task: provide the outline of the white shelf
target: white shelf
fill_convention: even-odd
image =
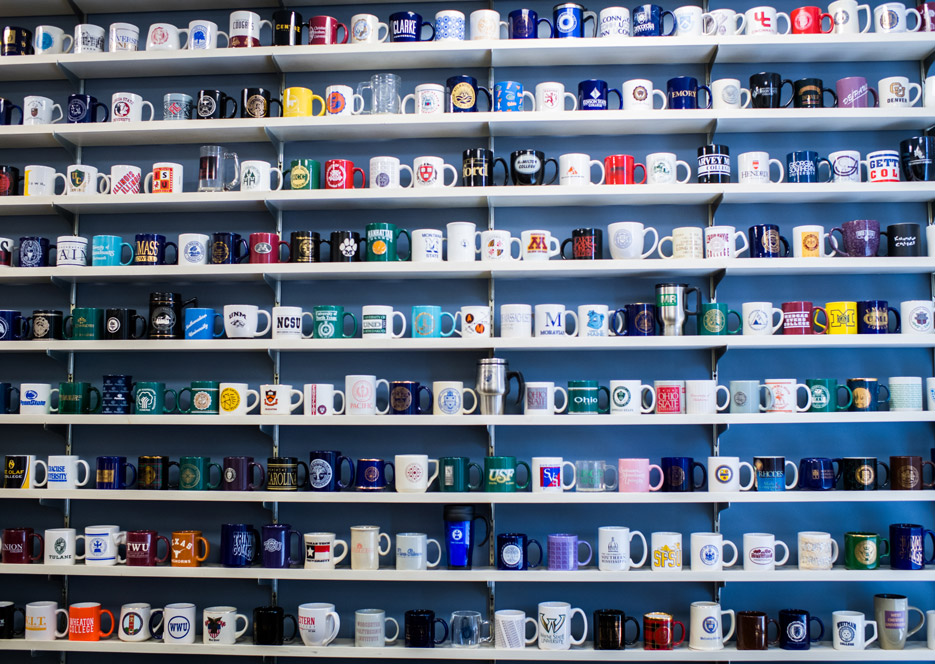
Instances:
[[[308,647],[301,645],[255,646],[246,639],[234,645],[207,645],[200,643],[185,645],[167,645],[161,641],[123,642],[113,638],[97,642],[66,641],[28,641],[20,639],[0,640],[0,650],[60,652],[119,653],[185,654],[199,656],[301,657],[391,659],[550,661],[595,661],[618,662],[672,661],[721,662],[740,661],[761,662],[822,661],[852,662],[899,661],[932,661],[934,651],[926,648],[924,641],[909,641],[904,650],[883,650],[873,644],[867,650],[854,652],[833,650],[829,642],[813,645],[809,650],[793,652],[772,647],[764,651],[738,651],[732,640],[722,651],[692,651],[684,645],[671,651],[646,651],[639,645],[623,650],[593,650],[591,646],[573,647],[569,650],[540,650],[533,646],[520,649],[499,649],[490,647],[456,648],[446,645],[430,648],[405,648],[401,644],[379,648],[355,648],[351,639],[338,639],[327,647]]]
[[[717,38],[718,49],[715,58],[715,63],[780,63],[791,62],[814,63],[822,62],[911,61],[923,60],[935,50],[935,34],[928,32],[907,32],[903,33],[828,34],[808,35],[759,35],[753,38],[745,35],[731,36],[724,35]]]
[[[570,415],[540,416],[508,415],[469,415],[459,416],[421,415],[327,416],[281,415],[277,416],[261,415],[230,416],[179,414],[147,415],[64,415],[60,414],[40,415],[0,415],[0,425],[110,425],[209,426],[415,426],[641,426],[675,425],[684,426],[731,425],[821,424],[840,423],[858,424],[875,423],[908,423],[935,422],[935,412],[922,411],[918,412],[848,412],[781,414],[774,413],[690,415],[658,415],[652,414],[633,416],[605,415]]]
[[[910,130],[920,131],[935,124],[935,108],[916,107],[904,109],[896,113],[889,113],[886,109],[876,108],[857,109],[845,108],[801,109],[756,109],[722,110],[716,112],[716,133],[835,132]]]
[[[165,490],[161,491],[76,489],[72,490],[40,489],[0,489],[0,500],[81,500],[155,502],[210,502],[350,504],[424,504],[433,505],[454,503],[543,505],[566,504],[584,505],[605,504],[609,505],[650,504],[654,505],[735,503],[742,504],[886,503],[925,502],[935,501],[935,490],[906,491],[848,491],[710,492],[704,491],[669,493],[663,492],[622,493],[618,492],[565,492],[561,493],[501,492],[441,492],[411,493],[352,491],[328,492],[296,491],[250,491],[238,492],[218,490],[204,491]]]

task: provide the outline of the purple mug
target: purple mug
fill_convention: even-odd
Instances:
[[[589,564],[592,558],[593,552],[591,545],[586,541],[578,539],[577,535],[560,533],[548,536],[548,570],[572,571]],[[587,558],[583,561],[579,561],[579,548],[582,544],[587,547]]]
[[[252,491],[262,487],[265,480],[265,473],[263,467],[258,463],[254,462],[253,458],[248,456],[230,456],[224,457],[222,469],[222,489],[230,491]],[[251,482],[253,468],[259,469],[259,481],[255,483]]]
[[[829,236],[834,251],[849,257],[867,257],[876,256],[879,248],[880,240],[880,226],[878,220],[854,220],[843,223],[840,227],[832,228]],[[833,234],[836,230],[843,235],[843,252]]]
[[[840,79],[836,82],[836,90],[839,102],[838,105],[841,108],[866,108],[870,106],[868,102],[868,92],[873,95],[873,107],[878,107],[879,97],[877,91],[869,86],[866,78],[858,76],[853,76]]]
[[[301,558],[292,558],[292,539],[294,534],[298,539],[298,547],[301,551],[303,538],[301,533],[295,530],[288,524],[270,524],[262,526],[261,546],[262,552],[261,556],[263,567],[267,568],[286,569],[301,562]]]

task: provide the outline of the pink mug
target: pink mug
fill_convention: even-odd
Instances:
[[[618,462],[618,492],[647,492],[660,490],[664,480],[662,468],[655,464],[651,464],[647,458],[620,458]],[[650,477],[653,469],[659,471],[659,482],[654,485],[650,485]]]
[[[334,17],[322,15],[311,17],[309,21],[309,44],[313,45],[344,44],[348,42],[348,32],[347,27],[343,24],[338,22]],[[338,28],[344,29],[344,36],[343,41],[338,41]]]

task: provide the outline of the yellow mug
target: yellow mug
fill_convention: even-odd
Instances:
[[[291,87],[285,89],[283,96],[283,117],[307,117],[315,115],[320,116],[325,115],[325,103],[322,97],[314,94],[311,89],[300,87]],[[319,113],[315,114],[313,110],[313,104],[316,99],[321,105],[321,109]]]
[[[830,302],[826,304],[826,310],[828,323],[827,330],[828,334],[858,334],[857,313],[857,306],[856,302],[840,301],[842,302]]]

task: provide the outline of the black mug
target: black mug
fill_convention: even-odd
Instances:
[[[137,313],[135,309],[115,308],[105,310],[104,340],[119,340],[140,339],[145,337],[147,332],[147,323],[145,318]]]
[[[322,240],[321,244],[328,244],[330,248],[330,262],[361,262],[362,248],[362,241],[359,233],[350,231],[333,231],[330,235],[330,240]]]
[[[4,56],[25,55],[34,55],[33,39],[33,35],[31,31],[24,28],[13,26],[4,26],[2,32],[2,40],[0,40],[0,55]]]
[[[626,646],[634,646],[640,638],[640,628],[639,623],[634,616],[626,616],[623,611],[615,609],[599,609],[594,611],[593,617],[594,645],[594,650],[624,650]],[[633,640],[626,640],[625,635],[625,626],[627,622],[632,622],[636,628],[636,634]]]
[[[253,621],[254,645],[280,645],[293,642],[298,633],[296,618],[290,614],[285,614],[284,608],[276,606],[256,607],[253,612]],[[288,639],[284,638],[284,626],[286,619],[292,620],[293,632]]]
[[[728,145],[708,144],[697,148],[698,172],[698,183],[729,183],[731,175],[731,165]]]
[[[240,234],[232,232],[213,232],[210,259],[210,264],[235,264],[243,262],[249,255],[249,246],[247,240],[243,238]]]
[[[824,100],[824,94],[832,94],[833,102],[830,107],[837,107],[838,103],[838,99],[836,94],[833,90],[823,87],[822,79],[811,77],[796,80],[793,84],[793,97],[784,105],[787,107],[792,103],[795,108],[821,108],[825,107]]]
[[[434,648],[435,645],[443,643],[447,639],[449,632],[448,624],[442,619],[436,618],[433,610],[410,610],[405,613],[404,625],[405,641],[405,647]],[[435,639],[435,623],[440,623],[444,629],[444,636],[439,640]]]
[[[19,388],[8,382],[0,382],[0,414],[14,414],[19,412],[20,394]]]
[[[273,46],[288,46],[301,45],[301,39],[303,23],[302,15],[294,11],[280,10],[272,13],[272,24]]]
[[[509,173],[509,169],[504,159],[494,157],[493,151],[485,148],[476,148],[463,150],[462,165],[462,185],[472,187],[495,186],[494,168],[498,163],[503,165],[504,171],[504,178],[502,186],[506,186]]]
[[[64,316],[62,311],[54,310],[34,310],[33,315],[27,318],[27,322],[30,338],[43,340],[54,339],[60,340],[64,338],[63,333],[63,324]]]
[[[240,118],[263,118],[272,117],[271,112],[271,104],[279,105],[281,117],[282,113],[282,105],[279,99],[271,98],[271,92],[265,88],[257,87],[252,87],[242,89],[240,107]]]
[[[790,252],[788,240],[780,234],[778,225],[772,224],[756,224],[748,228],[748,235],[751,258],[774,258],[788,256]]]
[[[295,457],[269,457],[267,461],[266,478],[268,491],[296,491],[307,486],[309,475],[309,468],[304,462]],[[305,478],[300,481],[298,469],[302,467],[305,471]]]
[[[838,464],[838,470],[834,481],[842,480],[842,489],[850,491],[867,491],[876,490],[888,484],[890,471],[889,466],[875,457],[846,457],[833,459],[833,462]],[[886,474],[883,481],[879,482],[879,466],[882,466]]]
[[[199,90],[195,105],[195,117],[198,119],[228,119],[232,118],[237,114],[238,106],[237,100],[228,96],[223,92],[219,90],[212,90],[204,89]],[[228,104],[233,103],[233,109],[228,112]]]
[[[565,253],[565,249],[570,243],[572,252],[571,259],[578,260],[597,260],[601,259],[603,255],[602,236],[602,230],[598,228],[579,228],[573,230],[571,236],[562,242],[560,254],[563,259],[569,258]]]
[[[316,263],[321,261],[320,254],[321,239],[319,233],[310,231],[292,231],[290,238],[290,246],[289,261],[293,263]]]
[[[182,316],[182,308],[188,306],[197,306],[197,298],[191,298],[184,301],[179,293],[163,292],[154,292],[150,294],[149,323],[148,338],[153,339],[181,339],[184,335],[184,322]]]
[[[921,253],[921,228],[919,224],[911,223],[889,224],[886,230],[879,233],[887,238],[887,255],[901,257],[919,257]]]
[[[0,196],[12,196],[19,195],[20,185],[23,179],[18,168],[6,165],[0,165]],[[11,252],[13,248],[7,248],[5,251]]]
[[[900,142],[900,158],[903,175],[907,181],[935,181],[935,137],[929,136],[919,136],[906,139]]]
[[[155,455],[138,456],[138,471],[137,490],[158,490],[179,489],[179,481],[170,482],[169,471],[172,466],[179,468],[179,462],[170,460],[167,456]]]
[[[749,77],[749,87],[751,95],[751,108],[779,108],[790,105],[791,100],[785,104],[781,103],[782,87],[786,84],[795,87],[790,79],[784,79],[776,72],[760,72]]]
[[[545,171],[547,164],[551,162],[555,167],[555,171],[552,177],[546,184],[551,185],[557,180],[559,167],[557,161],[552,158],[546,159],[543,152],[529,149],[513,151],[510,156],[510,177],[514,185],[520,186],[543,185],[545,178]]]
[[[24,634],[25,626],[17,631],[14,626],[15,620],[15,613],[18,612],[23,616],[25,622],[25,613],[24,609],[14,606],[12,602],[0,604],[0,639],[11,639]],[[54,625],[51,630],[55,631]]]

